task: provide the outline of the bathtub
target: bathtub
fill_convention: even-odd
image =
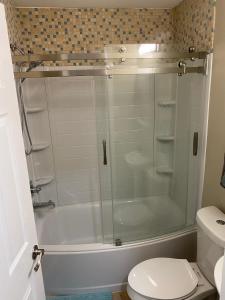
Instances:
[[[101,235],[96,234],[96,227],[98,234],[101,230],[101,224],[97,224],[100,216],[98,216],[98,204],[94,205],[92,204],[58,207],[53,210],[41,211],[36,218],[39,242],[46,252],[42,262],[42,267],[45,287],[47,295],[73,294],[77,293],[97,291],[116,291],[123,290],[126,286],[127,280],[127,276],[132,267],[142,261],[151,258],[161,256],[181,258],[186,258],[190,261],[194,261],[196,254],[196,228],[194,227],[171,234],[165,235],[158,238],[132,243],[117,247],[112,244],[103,244]],[[84,217],[86,219],[85,226],[79,226]],[[76,231],[76,245],[73,239]],[[65,226],[58,226],[63,223]],[[93,213],[97,217],[93,218]],[[93,240],[89,239],[94,236]],[[88,240],[88,244],[84,242]]]

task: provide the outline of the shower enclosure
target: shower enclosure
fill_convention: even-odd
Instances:
[[[141,45],[115,45],[107,46],[102,53],[85,53],[65,55],[14,56],[14,63],[43,62],[41,66],[27,72],[26,67],[20,67],[20,71],[15,73],[15,78],[26,78],[21,85],[23,103],[29,128],[24,130],[25,145],[31,147],[31,152],[27,157],[28,166],[31,183],[39,241],[49,253],[44,268],[50,291],[54,293],[53,282],[48,274],[56,263],[50,254],[86,251],[95,251],[112,248],[112,245],[121,246],[147,241],[171,234],[194,230],[196,211],[200,202],[204,162],[207,121],[208,97],[210,74],[210,59],[206,52],[195,52],[179,53],[163,45],[143,44]],[[85,284],[77,275],[69,288],[76,286],[83,287],[105,284],[103,278],[101,282],[95,283],[85,277]],[[122,281],[128,272],[123,271],[120,279],[116,278],[114,283]],[[59,65],[50,66],[45,61],[60,61]],[[47,205],[50,199],[56,205]],[[66,267],[72,263],[71,255]],[[66,284],[71,281],[64,275]],[[29,133],[31,137],[31,144],[27,138]],[[74,62],[69,64],[64,62],[68,60]],[[43,202],[48,207],[41,207]]]

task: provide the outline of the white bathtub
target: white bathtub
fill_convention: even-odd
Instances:
[[[102,244],[101,237],[92,230],[99,227],[98,205],[80,205],[62,207],[50,210],[46,213],[42,212],[37,219],[39,241],[46,250],[42,265],[45,286],[47,295],[56,294],[72,294],[85,291],[105,290],[116,291],[125,288],[128,273],[133,266],[138,263],[149,258],[161,256],[182,258],[186,258],[191,261],[195,260],[196,250],[196,229],[194,228],[180,232],[145,241],[117,247],[110,244]],[[84,224],[83,219],[87,220],[85,227],[79,225]],[[73,244],[75,236],[76,242],[81,244]],[[90,244],[84,244],[87,239]],[[90,243],[90,238],[94,236],[93,240]],[[93,213],[97,217],[93,218]]]
[[[41,209],[37,212],[36,217],[36,221],[39,243],[46,245],[49,245],[47,250],[58,251],[64,251],[67,245],[73,246],[66,249],[72,249],[76,243],[76,245],[90,243],[90,244],[95,243],[102,242],[100,208],[99,203],[87,203],[83,204],[79,204],[67,206],[57,207],[53,209],[49,209],[45,210]]]

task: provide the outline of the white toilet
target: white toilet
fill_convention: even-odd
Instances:
[[[127,290],[129,297],[133,300],[160,299],[190,299],[197,300],[204,299],[216,293],[214,278],[214,268],[217,261],[224,253],[225,243],[225,216],[217,207],[210,206],[199,210],[197,214],[197,223],[198,227],[197,242],[197,263],[190,263],[185,259],[161,258],[155,258],[147,260],[135,266],[129,273],[128,280]]]

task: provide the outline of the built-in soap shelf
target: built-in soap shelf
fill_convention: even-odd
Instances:
[[[41,151],[49,147],[50,145],[50,143],[44,142],[43,143],[33,144],[32,151],[32,152],[36,152]]]
[[[161,101],[157,103],[159,104],[158,105],[162,107],[164,107],[175,106],[176,104],[176,102],[174,101]]]
[[[156,170],[157,173],[159,174],[172,175],[174,171],[173,170],[172,168],[165,166],[160,166],[162,167],[158,167]]]
[[[50,184],[54,179],[54,177],[52,176],[48,176],[44,177],[38,178],[34,181],[35,185],[36,186],[42,186]]]
[[[40,112],[45,111],[45,108],[43,107],[32,107],[30,108],[26,108],[26,113],[29,114],[39,113]]]
[[[165,136],[161,135],[163,136],[157,136],[157,140],[161,142],[170,142],[174,141],[175,137],[173,136]]]

